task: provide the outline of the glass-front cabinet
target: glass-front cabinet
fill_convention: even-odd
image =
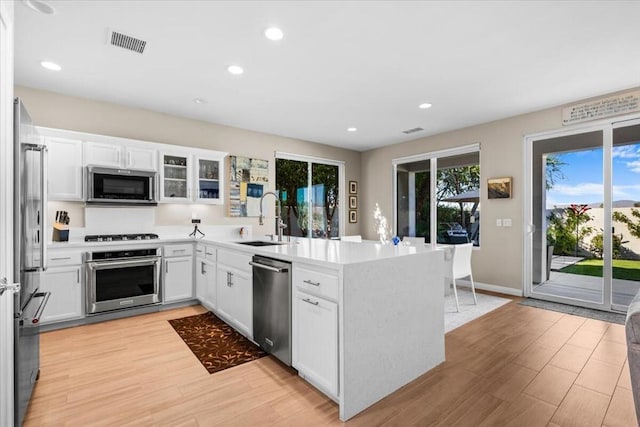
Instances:
[[[221,161],[222,160],[202,157],[196,157],[196,190],[195,194],[196,202],[201,203],[221,203],[221,198],[222,198],[220,185],[221,169]]]
[[[202,150],[202,153],[195,154],[171,152],[161,153],[160,158],[160,201],[164,202],[185,203],[223,204],[223,169],[225,153]]]

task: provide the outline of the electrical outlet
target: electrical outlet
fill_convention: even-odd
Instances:
[[[496,219],[496,227],[502,227],[502,219]]]
[[[512,219],[510,218],[506,218],[502,220],[504,228],[505,227],[512,227]]]

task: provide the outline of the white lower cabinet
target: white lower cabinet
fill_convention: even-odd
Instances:
[[[231,251],[223,251],[218,248],[217,278],[216,283],[217,292],[216,297],[217,311],[222,317],[243,334],[251,338],[253,337],[253,304],[252,273],[250,268],[244,268],[249,266],[248,262],[252,259],[250,255],[242,254]],[[233,262],[234,266],[223,263],[226,260]]]
[[[190,299],[193,299],[193,260],[192,256],[181,256],[177,257],[163,258],[163,299],[164,303]]]
[[[41,274],[39,292],[50,292],[51,294],[40,320],[41,324],[51,323],[83,317],[82,292],[82,278],[81,265],[71,266],[49,268]]]
[[[202,258],[196,258],[196,298],[206,307],[210,309],[216,309],[216,264],[207,260]]]
[[[338,380],[338,304],[295,289],[293,296],[292,355],[292,363],[301,376],[332,397],[337,398],[339,393]]]

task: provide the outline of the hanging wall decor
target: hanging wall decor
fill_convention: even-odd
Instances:
[[[259,205],[261,197],[268,187],[268,160],[259,159],[237,156],[229,156],[229,186],[228,215],[232,217],[255,217],[259,216]]]

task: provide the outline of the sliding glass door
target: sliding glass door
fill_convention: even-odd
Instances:
[[[455,149],[436,152],[394,160],[395,178],[395,234],[401,237],[424,237],[426,243],[453,244],[472,242],[478,247],[480,243],[480,172],[479,145],[474,145]]]
[[[633,122],[619,122],[539,137],[527,138],[527,211],[529,231],[526,238],[525,255],[527,262],[525,270],[526,294],[536,298],[605,310],[625,311],[632,298],[640,288],[640,124]]]
[[[336,238],[340,237],[341,215],[340,207],[342,166],[341,162],[326,163],[313,159],[308,160],[299,156],[289,156],[289,158],[276,158],[276,186],[282,206],[282,216],[287,227],[284,231],[284,235],[318,238]]]

